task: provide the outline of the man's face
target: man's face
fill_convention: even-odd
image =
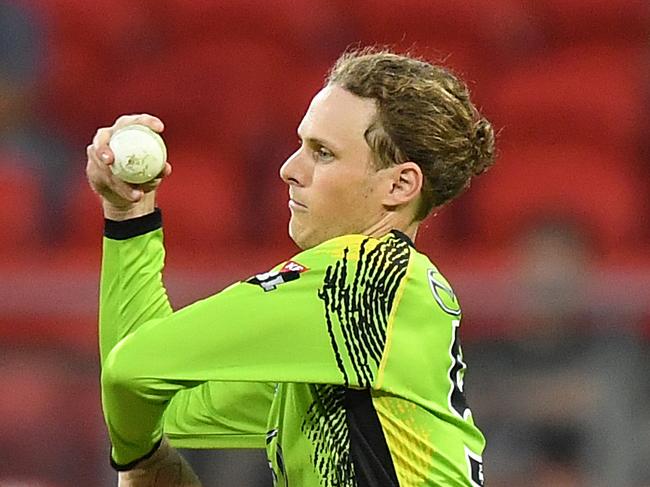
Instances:
[[[297,130],[301,146],[282,166],[280,172],[281,177],[289,186],[289,206],[291,213],[288,233],[300,248],[307,249],[336,236],[355,233],[364,233],[380,220],[384,211],[382,203],[382,194],[387,182],[381,171],[376,171],[373,166],[371,150],[363,135],[377,114],[374,100],[359,97],[336,85],[330,85],[321,90],[313,99]]]

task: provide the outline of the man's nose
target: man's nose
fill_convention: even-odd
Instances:
[[[296,184],[294,185],[304,186],[306,182],[306,174],[301,159],[301,154],[302,150],[299,149],[291,155],[283,164],[280,169],[280,177],[287,185]]]

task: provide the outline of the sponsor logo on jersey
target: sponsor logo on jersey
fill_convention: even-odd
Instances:
[[[294,270],[282,270],[278,271],[274,271],[258,274],[246,280],[246,283],[257,285],[261,287],[266,292],[275,290],[279,285],[296,280],[300,277],[300,271]]]
[[[297,262],[291,260],[287,262],[286,262],[282,268],[281,267],[280,272],[287,271],[296,271],[300,273],[308,271],[310,269],[305,266]]]
[[[461,312],[457,298],[454,292],[444,277],[435,269],[428,269],[428,278],[431,290],[437,303],[442,310],[447,313],[454,316],[460,316]]]

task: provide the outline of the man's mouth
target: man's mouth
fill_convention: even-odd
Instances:
[[[307,208],[307,206],[300,202],[292,198],[290,198],[289,201],[289,205],[292,206],[294,205],[301,208]]]

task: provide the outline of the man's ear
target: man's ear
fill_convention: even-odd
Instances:
[[[418,164],[409,161],[388,168],[389,174],[388,173],[390,187],[388,192],[386,193],[382,202],[386,207],[398,207],[416,201],[420,195],[423,183],[423,175],[421,169]]]

